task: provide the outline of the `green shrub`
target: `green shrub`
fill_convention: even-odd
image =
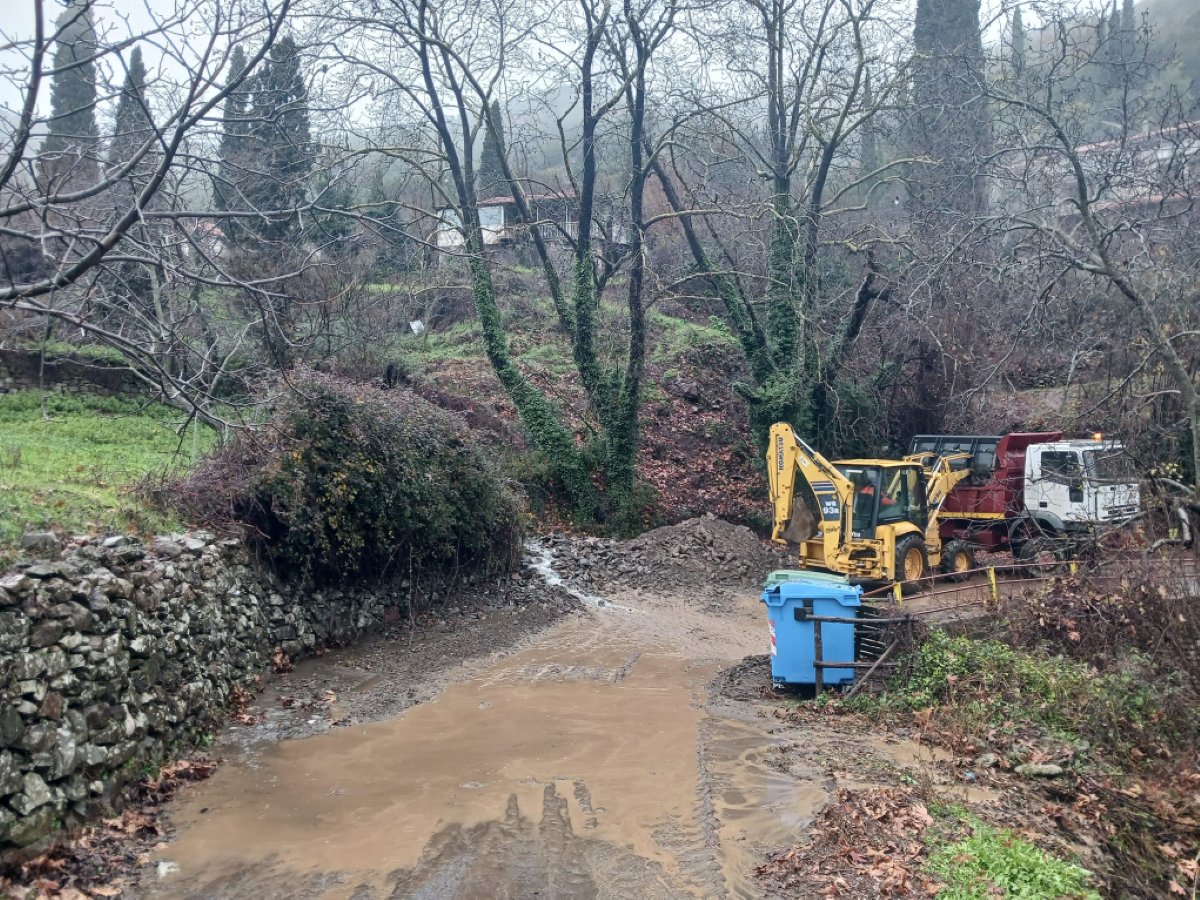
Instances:
[[[520,546],[519,502],[461,419],[407,392],[355,386],[314,377],[301,383],[277,410],[269,442],[261,433],[243,435],[219,454],[178,494],[203,498],[199,505],[211,513],[230,510],[234,520],[259,536],[263,549],[290,575],[318,584],[342,584],[407,576],[409,571],[508,569]]]
[[[936,895],[943,900],[986,900],[998,896],[1020,900],[1100,900],[1100,894],[1090,887],[1090,873],[1079,866],[1056,858],[1007,830],[996,829],[971,819],[972,833],[967,837],[939,847],[932,855],[926,868],[945,882],[945,888]]]
[[[1130,656],[1122,670],[1101,674],[1087,664],[1061,657],[1016,649],[999,641],[953,637],[940,630],[932,630],[916,651],[908,676],[897,681],[880,702],[913,710],[936,706],[946,708],[965,730],[979,732],[1023,722],[1071,740],[1082,738],[1103,743],[1117,759],[1138,745],[1185,738],[1184,734],[1164,719],[1163,704],[1172,686],[1145,679],[1135,656]]]

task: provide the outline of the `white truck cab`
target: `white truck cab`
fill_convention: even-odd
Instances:
[[[1031,518],[1059,532],[1086,530],[1096,525],[1120,523],[1137,514],[1140,508],[1140,491],[1132,461],[1120,442],[1075,440],[1032,444],[1026,450],[1024,491],[1026,511]]]

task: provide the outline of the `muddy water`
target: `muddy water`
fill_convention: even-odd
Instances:
[[[597,611],[550,632],[542,640],[466,683],[449,686],[435,702],[411,708],[401,718],[284,743],[223,767],[173,814],[180,835],[162,854],[179,869],[148,892],[161,897],[501,898],[756,897],[750,875],[764,847],[785,847],[821,801],[812,788],[800,788],[767,765],[774,741],[761,726],[706,719],[704,686],[720,665],[716,660],[697,661],[668,638],[670,627],[648,628],[641,617]],[[731,631],[753,628],[752,642],[761,628],[756,620],[721,623]]]
[[[798,834],[825,805],[828,799],[821,774],[815,771],[803,772],[800,778],[780,767],[776,743],[764,744],[761,728],[736,720],[712,718],[702,724],[705,765],[715,821],[721,823],[720,842],[717,857],[723,878],[733,897],[753,897],[759,895],[750,874],[769,854],[789,847],[791,836]]]

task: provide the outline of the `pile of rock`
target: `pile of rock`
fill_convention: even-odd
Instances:
[[[727,588],[752,588],[760,586],[768,572],[787,566],[788,554],[785,549],[761,540],[749,528],[708,515],[671,526],[664,526],[627,541],[618,541],[551,534],[542,540],[553,552],[555,570],[567,581],[585,590],[602,593],[605,585],[644,589],[670,590],[716,586]]]

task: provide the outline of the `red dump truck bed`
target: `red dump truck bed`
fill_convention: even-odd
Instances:
[[[956,463],[955,468],[969,467],[973,473],[957,485],[947,497],[942,506],[940,533],[943,539],[966,538],[992,549],[1003,549],[1008,544],[1008,530],[1005,522],[1021,515],[1025,508],[1024,487],[1025,453],[1029,445],[1063,440],[1063,432],[1014,433],[1003,436],[921,435],[913,438],[911,453],[932,452],[942,455],[969,453],[971,458]]]

